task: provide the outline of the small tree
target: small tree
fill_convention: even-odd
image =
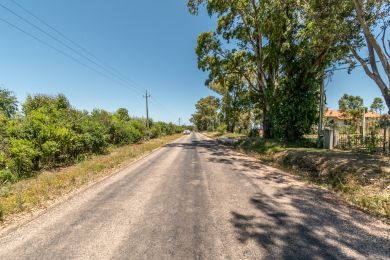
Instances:
[[[377,97],[375,98],[374,98],[373,102],[370,107],[371,110],[377,112],[379,111],[380,115],[383,109],[384,111],[384,107],[383,100],[381,98]]]
[[[359,120],[363,115],[366,109],[363,105],[363,100],[360,96],[356,96],[345,94],[340,98],[339,103],[339,110],[343,112],[350,116],[351,121],[354,122],[354,123],[356,127]]]

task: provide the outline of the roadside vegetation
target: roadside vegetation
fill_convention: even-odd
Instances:
[[[113,113],[99,109],[95,109],[91,112],[78,110],[71,106],[67,98],[61,94],[55,96],[43,95],[29,95],[19,108],[17,99],[12,92],[5,89],[0,89],[0,219],[9,214],[39,204],[45,200],[79,186],[100,176],[100,172],[114,167],[130,158],[134,158],[176,137],[185,127],[180,127],[170,123],[149,121],[150,129],[145,128],[145,119],[131,117],[126,109],[121,108]],[[74,165],[76,162],[78,167],[62,170],[66,166]],[[169,136],[164,139],[157,139],[165,136]]]
[[[91,112],[78,110],[72,107],[66,97],[60,94],[55,96],[41,95],[28,96],[26,100],[21,106],[22,110],[18,112],[18,103],[12,92],[0,88],[0,183],[14,182],[22,179],[32,177],[41,170],[68,165],[82,160],[90,155],[106,153],[109,147],[138,143],[148,139],[181,132],[183,128],[170,123],[149,121],[150,129],[146,129],[144,119],[130,117],[127,109],[121,108],[113,113],[99,109],[95,109]]]

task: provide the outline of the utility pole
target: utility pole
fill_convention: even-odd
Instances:
[[[179,128],[181,125],[181,121],[180,123],[181,119],[180,116],[178,120]]]
[[[320,148],[321,142],[321,137],[323,130],[323,120],[325,97],[324,85],[325,79],[325,74],[324,74],[321,79],[320,94],[320,112],[318,128],[318,137],[317,144],[318,148]]]
[[[150,96],[150,94],[149,96],[147,91],[146,89],[146,93],[143,97],[145,98],[146,104],[146,128],[149,129],[149,120],[148,105],[148,100]]]

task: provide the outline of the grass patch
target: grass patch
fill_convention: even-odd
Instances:
[[[0,222],[14,214],[22,212],[26,212],[38,207],[45,206],[48,201],[58,198],[75,190],[100,179],[105,176],[110,174],[114,169],[118,169],[129,164],[137,158],[150,152],[155,149],[176,139],[182,135],[176,134],[155,139],[139,144],[133,144],[115,148],[111,148],[107,154],[103,155],[94,156],[75,165],[61,169],[46,171],[40,173],[32,178],[19,181],[15,183],[7,183],[0,185]]]
[[[314,139],[305,139],[290,143],[283,143],[273,140],[267,140],[257,137],[241,137],[238,142],[233,148],[254,156],[271,165],[288,171],[299,176],[305,181],[319,185],[337,193],[345,200],[364,210],[372,215],[383,218],[390,222],[390,158],[362,153],[347,151],[329,150],[319,149],[315,148],[316,144]]]

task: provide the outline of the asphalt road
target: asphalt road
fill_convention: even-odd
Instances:
[[[255,160],[217,146],[214,142],[198,134],[183,137],[72,198],[50,209],[45,213],[14,230],[0,235],[0,259],[337,259],[365,258],[390,259],[390,227],[358,211],[346,206],[329,193],[302,183],[290,175],[266,166]]]

